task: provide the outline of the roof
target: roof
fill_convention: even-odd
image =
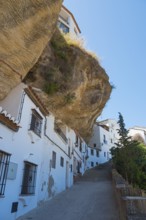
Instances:
[[[108,131],[109,131],[109,126],[100,124],[97,125],[99,126]]]
[[[24,89],[26,93],[34,103],[37,107],[38,106],[43,115],[47,116],[49,113],[49,112],[41,100],[38,96],[34,91],[32,87],[28,86],[30,87]]]
[[[17,130],[18,132],[18,130],[20,126],[19,126],[17,121],[16,121],[14,117],[13,117],[5,110],[1,107],[0,108],[0,123],[4,124],[6,126],[12,130],[16,132]]]
[[[63,5],[62,6],[62,7],[66,12],[70,14],[79,32],[80,34],[81,32],[81,31],[79,27],[73,14]]]
[[[129,130],[134,129],[135,130],[139,130],[146,131],[146,127],[134,126],[134,127],[127,129]]]
[[[116,119],[108,118],[110,119],[106,119],[101,121],[96,121],[99,123],[105,123],[111,121],[117,122],[117,120]]]

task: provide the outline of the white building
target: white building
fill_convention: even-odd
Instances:
[[[111,158],[110,150],[115,144],[118,140],[118,131],[117,133],[118,125],[115,119],[108,119],[103,121],[97,122],[94,124],[92,136],[89,142],[88,153],[89,157],[88,162],[88,168],[96,166],[97,164],[101,164],[106,162],[110,160]]]
[[[119,129],[119,125],[115,119],[105,119],[107,120],[100,121],[99,124],[104,126],[104,125],[108,127],[109,133],[109,143],[111,146],[111,147],[115,146],[113,145],[118,142],[119,138],[118,129]]]
[[[98,165],[99,163],[99,151],[100,153],[99,149],[95,148],[95,149],[92,147],[88,146],[88,158],[87,163],[88,161],[87,166],[87,168],[91,168]]]
[[[79,36],[81,32],[81,31],[72,13],[64,6],[62,6],[61,9],[59,16],[57,26],[60,27],[58,28],[64,32],[62,33],[70,33],[78,37],[79,37]]]
[[[76,133],[71,129],[64,125],[60,121],[56,121],[53,115],[47,111],[47,110],[32,88],[27,88],[25,84],[21,84],[11,91],[11,92],[4,100],[0,102],[0,184],[0,219],[4,219],[13,220],[26,213],[45,201],[51,198],[60,192],[73,185],[74,175],[83,174],[86,169],[85,154],[85,147],[86,145],[82,138],[82,144],[76,145]]]
[[[139,140],[139,141],[144,143],[145,145],[146,143],[146,127],[135,126],[135,127],[129,129],[128,131],[129,131],[128,135],[132,137],[132,139]]]

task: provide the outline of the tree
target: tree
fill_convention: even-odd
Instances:
[[[118,122],[119,126],[118,132],[120,137],[119,142],[115,145],[118,147],[112,147],[111,152],[112,156],[114,165],[117,170],[128,182],[141,188],[146,190],[146,150],[145,145],[137,141],[130,139],[132,138],[128,136],[128,131],[125,127],[125,125],[123,117],[121,113],[119,113],[119,118]]]
[[[118,122],[119,126],[118,132],[119,136],[120,136],[119,141],[116,145],[119,147],[124,147],[128,144],[130,139],[132,138],[128,136],[128,131],[125,127],[125,125],[123,117],[121,113],[119,113],[119,118]]]

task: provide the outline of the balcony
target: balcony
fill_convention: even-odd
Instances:
[[[69,33],[69,27],[60,21],[58,21],[57,25],[60,30],[64,33],[66,34]]]
[[[65,19],[63,16],[59,15],[59,18],[64,21],[68,26],[69,24],[68,19]]]
[[[67,139],[65,135],[61,129],[57,124],[55,124],[54,129],[57,134],[65,141],[66,144],[68,140]]]

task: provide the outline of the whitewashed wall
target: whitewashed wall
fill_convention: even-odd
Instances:
[[[146,143],[146,128],[136,127],[132,128],[130,128],[129,131],[128,135],[132,137],[134,137],[136,135],[140,135],[144,141],[145,145]]]
[[[10,112],[12,116],[15,117],[16,120],[18,120],[20,107],[22,98],[22,92],[21,92],[26,86],[22,83],[21,83],[13,89],[8,95],[6,98],[1,101],[0,102],[0,106],[4,107],[2,108],[5,109],[9,114]]]
[[[98,155],[97,157],[97,149],[95,149],[92,147],[93,148],[89,147],[88,148],[88,158],[87,163],[88,161],[87,166],[88,169],[96,166],[100,163],[100,150],[99,152],[98,150],[99,154],[98,152],[99,157]],[[91,149],[93,152],[93,156],[91,153]]]
[[[111,157],[110,151],[111,147],[115,146],[115,142],[117,142],[119,137],[117,130],[119,127],[115,119],[108,119],[107,120],[96,123],[95,124],[93,128],[93,131],[92,136],[89,142],[88,155],[89,153],[88,165],[89,169],[91,167],[91,163],[94,163],[94,167],[97,163],[101,164],[107,162]],[[97,149],[99,149],[99,157],[97,157],[96,150]],[[94,155],[91,155],[91,148],[94,149]],[[108,128],[106,130],[105,128],[101,126],[103,125],[104,125]],[[98,123],[102,125],[100,126],[99,124],[98,126]],[[104,139],[104,135],[105,137],[105,142]],[[96,143],[96,147],[95,145]]]
[[[16,163],[18,167],[16,174],[16,179],[12,180],[8,179],[6,183],[5,196],[4,198],[0,198],[0,207],[1,205],[0,219],[15,219],[15,216],[19,216],[27,212],[36,207],[37,203],[38,192],[39,186],[38,182],[40,171],[41,160],[43,141],[42,143],[42,138],[39,137],[31,131],[29,131],[30,122],[31,118],[31,109],[36,107],[30,99],[26,95],[25,98],[21,118],[19,132],[14,132],[9,129],[1,124],[0,123],[1,129],[0,128],[2,140],[0,138],[0,149],[7,152],[11,154],[10,162]],[[24,165],[24,161],[28,161],[37,165],[37,169],[36,184],[35,195],[31,196],[28,195],[26,196],[21,195],[21,189],[23,174]],[[11,214],[11,208],[12,202],[19,202],[18,211],[19,212]],[[37,110],[41,116],[44,118],[38,108]],[[42,135],[43,137],[43,132]]]
[[[7,128],[7,127],[0,123],[0,150],[11,154],[10,162],[17,164],[16,178],[12,180],[7,179],[5,193],[5,197],[0,199],[0,219],[6,219],[13,220],[18,217],[26,213],[42,203],[47,200],[69,187],[73,185],[73,177],[74,173],[73,168],[74,164],[73,163],[74,158],[76,158],[76,161],[81,161],[81,166],[80,171],[83,175],[86,169],[86,160],[82,158],[85,156],[86,144],[82,139],[82,151],[79,150],[79,146],[75,148],[76,134],[72,129],[66,127],[66,132],[65,132],[68,142],[66,142],[61,138],[59,134],[55,132],[54,127],[54,123],[55,119],[51,112],[46,118],[39,109],[26,94],[24,96],[23,85],[16,88],[4,101],[0,106],[7,107],[7,111],[11,114],[11,110],[12,100],[17,96],[19,97],[20,103],[18,101],[15,107],[16,118],[20,112],[16,110],[22,108],[21,114],[20,127],[18,131],[19,132],[15,132]],[[21,195],[21,188],[23,176],[24,160],[37,165],[36,186],[34,195]],[[35,109],[42,118],[43,120],[41,138],[32,131],[30,131],[30,125],[31,121],[32,109]],[[13,202],[19,202],[18,211],[15,213],[11,213],[11,207]],[[52,154],[53,150],[56,154],[56,166],[54,169],[52,166]],[[61,156],[64,160],[64,164],[61,167],[60,160]],[[70,156],[68,147],[70,144]],[[24,98],[22,103],[20,97]]]
[[[106,162],[109,161],[110,157],[110,149],[111,145],[110,144],[109,131],[108,131],[100,126],[99,129],[100,135],[100,139],[101,147],[99,163],[101,163],[101,164]],[[105,134],[106,139],[105,143],[104,141],[104,136]]]

